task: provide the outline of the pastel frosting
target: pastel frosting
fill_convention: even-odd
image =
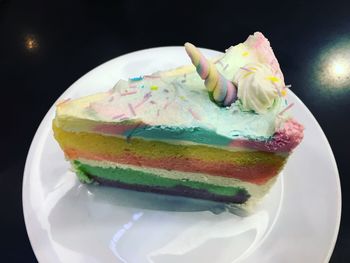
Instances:
[[[68,101],[57,106],[57,125],[69,131],[80,131],[95,132],[118,136],[134,137],[171,141],[175,140],[179,143],[194,143],[215,145],[219,147],[231,147],[237,141],[253,140],[262,146],[271,141],[277,132],[283,130],[283,124],[291,118],[285,110],[288,106],[285,97],[281,96],[271,87],[259,95],[268,95],[268,99],[261,104],[268,107],[262,112],[258,107],[242,107],[242,102],[246,105],[245,101],[252,97],[252,93],[258,86],[252,89],[245,87],[250,79],[243,83],[240,78],[237,83],[242,86],[243,97],[226,107],[220,107],[208,99],[208,90],[200,76],[198,75],[194,66],[190,65],[173,70],[132,78],[127,81],[121,80],[109,91],[77,99],[72,104]],[[283,76],[267,39],[260,33],[256,33],[243,43],[229,48],[224,55],[212,61],[219,73],[228,80],[234,81],[246,65],[267,65],[271,74],[278,79],[284,88]],[[283,151],[290,151],[293,144],[283,146]],[[300,140],[298,136],[289,139],[286,144],[295,139]],[[247,110],[251,108],[255,109],[259,114]],[[264,74],[269,70],[263,69]],[[70,119],[75,119],[71,123]]]

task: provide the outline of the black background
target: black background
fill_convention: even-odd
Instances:
[[[343,193],[342,222],[338,239],[331,262],[349,262],[349,196],[347,192],[349,180],[350,164],[349,157],[346,153],[350,146],[349,139],[350,129],[349,121],[350,75],[333,76],[327,67],[329,57],[337,56],[350,62],[350,2],[330,1],[321,2],[287,1],[268,2],[264,1],[192,1],[96,1],[30,1],[0,0],[0,82],[1,164],[0,168],[1,188],[0,192],[1,212],[1,232],[0,257],[2,262],[36,262],[35,257],[31,249],[25,229],[22,210],[21,194],[23,171],[26,157],[31,141],[40,122],[49,108],[61,94],[76,80],[87,72],[100,64],[125,53],[152,47],[175,45],[182,45],[186,40],[203,47],[221,51],[231,45],[244,41],[248,35],[256,31],[261,31],[268,37],[284,72],[286,83],[291,83],[293,92],[304,102],[318,120],[330,143],[338,164]]]

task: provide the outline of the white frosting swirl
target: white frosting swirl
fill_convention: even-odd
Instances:
[[[239,70],[236,74],[233,81],[238,88],[238,93],[237,95],[245,111],[246,110],[252,110],[260,114],[266,113],[268,109],[272,106],[276,98],[280,96],[285,94],[284,85],[285,87],[283,80],[275,76],[270,66],[266,64],[258,63],[251,63],[253,64],[248,64],[241,68]]]

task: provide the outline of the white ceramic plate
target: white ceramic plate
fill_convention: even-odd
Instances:
[[[288,99],[296,104],[292,109],[296,118],[305,125],[305,138],[292,156],[276,184],[255,213],[251,216],[242,218],[226,212],[215,214],[210,211],[217,209],[212,203],[104,187],[81,185],[72,172],[52,134],[51,123],[54,116],[54,107],[51,108],[43,120],[33,140],[26,162],[23,184],[23,207],[26,226],[35,255],[40,262],[183,262],[319,262],[328,261],[334,247],[339,227],[341,211],[341,192],[337,168],[331,149],[323,132],[315,119],[306,107],[291,91]],[[76,82],[63,94],[60,98],[75,97],[109,89],[121,78],[146,74],[162,69],[166,69],[189,63],[183,47],[165,47],[145,50],[128,54],[112,60],[92,70]],[[211,57],[220,53],[203,49],[204,54]]]

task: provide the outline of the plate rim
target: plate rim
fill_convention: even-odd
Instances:
[[[54,110],[56,104],[68,94],[81,79],[85,78],[99,68],[100,69],[105,66],[118,60],[121,60],[129,56],[134,56],[140,53],[156,52],[157,51],[169,49],[183,49],[183,46],[162,46],[160,47],[154,47],[135,51],[124,54],[106,61],[88,71],[71,84],[54,102],[42,119],[33,137],[26,158],[22,181],[22,209],[27,235],[33,251],[37,259],[39,259],[38,255],[38,251],[34,249],[32,237],[30,235],[28,229],[29,221],[29,217],[25,207],[27,202],[25,194],[27,191],[25,188],[26,182],[30,176],[29,168],[33,160],[35,153],[34,149],[35,149],[39,142],[39,134],[44,131],[47,120]],[[322,128],[315,117],[310,110],[298,96],[292,91],[288,92],[306,109],[306,112],[313,120],[317,124],[317,128],[321,131],[322,139],[325,143],[329,156],[331,156],[331,161],[335,175],[334,178],[336,186],[336,206],[337,206],[335,218],[337,223],[334,228],[333,236],[326,256],[324,262],[328,262],[332,255],[336,244],[340,229],[342,209],[342,196],[341,185],[337,163],[330,144]],[[220,51],[204,48],[199,48],[204,51],[219,53],[224,54]]]
[[[317,125],[317,126],[321,132],[322,136],[322,140],[324,141],[327,148],[328,154],[332,157],[331,160],[334,169],[335,175],[336,173],[335,179],[337,190],[336,188],[337,198],[337,212],[335,217],[336,219],[337,224],[335,227],[331,244],[324,262],[329,262],[333,253],[337,240],[339,233],[340,226],[341,222],[342,204],[342,197],[341,184],[339,175],[339,171],[335,157],[333,153],[332,148],[327,137],[326,136],[321,126],[315,117],[310,110],[296,94],[290,90],[289,92],[293,94],[295,100],[296,100],[301,104],[305,106],[306,112],[313,120]]]

